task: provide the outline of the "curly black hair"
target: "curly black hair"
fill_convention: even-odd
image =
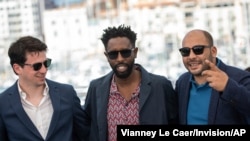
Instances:
[[[123,24],[117,27],[113,26],[114,27],[107,27],[109,28],[102,30],[105,32],[102,35],[101,40],[105,48],[106,49],[107,49],[107,45],[108,41],[112,38],[121,37],[127,37],[130,41],[133,46],[134,47],[135,47],[135,43],[137,38],[137,34],[133,31],[131,30],[130,26],[126,26]]]
[[[246,71],[250,72],[250,67],[246,67],[248,68],[245,68],[245,72]]]

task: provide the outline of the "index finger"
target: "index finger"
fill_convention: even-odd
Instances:
[[[206,58],[205,62],[210,68],[210,70],[218,70],[218,67],[213,63],[207,59]]]

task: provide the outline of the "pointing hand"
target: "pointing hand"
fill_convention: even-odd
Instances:
[[[206,70],[201,73],[203,74],[201,75],[206,76],[206,80],[209,84],[209,86],[216,90],[220,92],[223,92],[226,86],[228,79],[229,79],[227,74],[221,70],[214,64],[208,60],[206,58],[205,63],[211,68],[208,70]]]

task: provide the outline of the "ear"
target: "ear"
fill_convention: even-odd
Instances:
[[[217,54],[217,48],[214,46],[211,47],[212,57],[215,58],[216,58]]]
[[[13,70],[17,75],[20,74],[22,68],[21,67],[21,66],[15,63],[16,64],[13,64],[12,68],[13,66]]]
[[[106,55],[107,60],[109,60],[107,53],[108,52],[104,52],[105,57]]]
[[[139,47],[135,47],[134,51],[133,49],[135,56],[134,54],[135,58],[137,58],[138,48]]]

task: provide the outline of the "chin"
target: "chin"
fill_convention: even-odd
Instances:
[[[201,70],[189,70],[190,73],[194,75],[201,75]]]

